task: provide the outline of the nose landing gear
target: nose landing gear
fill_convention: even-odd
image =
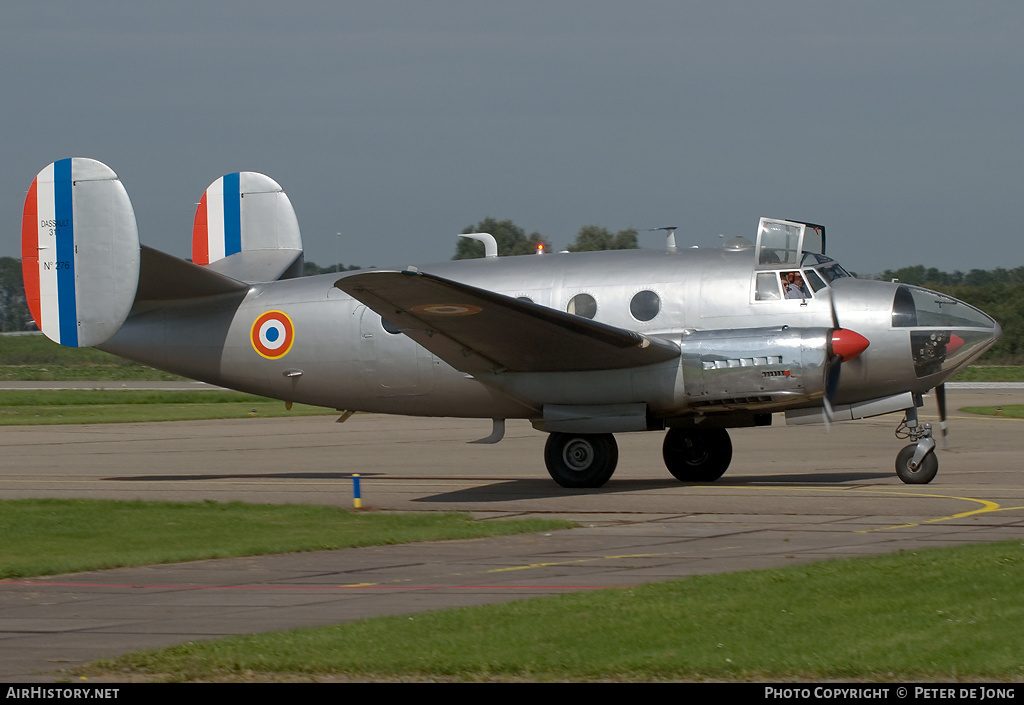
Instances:
[[[904,447],[897,456],[895,466],[897,475],[905,484],[927,484],[936,476],[938,468],[938,460],[934,453],[935,443],[932,437],[932,428],[930,423],[919,424],[917,408],[913,407],[906,410],[906,415],[896,432],[897,437],[910,439],[912,443]]]

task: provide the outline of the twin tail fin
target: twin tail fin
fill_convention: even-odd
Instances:
[[[87,347],[105,342],[120,328],[132,308],[138,283],[140,264],[140,247],[135,216],[130,200],[115,172],[101,162],[84,158],[69,158],[52,163],[39,172],[29,189],[24,208],[22,228],[22,267],[28,307],[40,330],[50,339],[69,347]]]
[[[269,177],[255,172],[236,172],[217,179],[204,192],[196,212],[193,228],[192,258],[194,262],[242,281],[256,282],[301,276],[303,251],[297,218],[289,198],[278,183]]]
[[[51,340],[73,348],[101,345],[117,333],[137,303],[199,298],[229,293],[241,295],[254,283],[302,275],[303,253],[297,219],[287,195],[275,181],[257,172],[239,172],[217,179],[203,195],[193,227],[193,263],[140,245],[135,214],[127,192],[114,171],[98,160],[76,157],[53,162],[37,174],[26,196],[22,227],[22,264],[27,303],[38,328]]]

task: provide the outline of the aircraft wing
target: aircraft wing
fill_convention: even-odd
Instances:
[[[679,357],[679,348],[674,343],[590,320],[578,316],[418,271],[382,271],[376,270],[349,275],[338,280],[335,286],[367,306],[408,336],[456,369],[472,374],[499,371],[522,372],[550,372],[619,369],[654,364]]]

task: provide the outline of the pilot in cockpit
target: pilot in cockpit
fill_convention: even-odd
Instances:
[[[808,298],[808,294],[804,284],[803,277],[799,271],[781,273],[781,277],[784,294],[784,298],[789,299],[804,299]]]

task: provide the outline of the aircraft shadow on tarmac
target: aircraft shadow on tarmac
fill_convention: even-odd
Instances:
[[[102,478],[106,481],[135,482],[179,482],[246,479],[303,479],[308,480],[351,479],[354,473],[342,472],[289,472],[287,473],[256,473],[234,474],[202,474],[180,475],[139,475]],[[363,478],[386,475],[386,473],[357,473]]]
[[[842,485],[853,482],[871,482],[895,476],[888,472],[862,472],[840,473],[826,473],[737,476],[712,483],[685,483],[670,479],[628,480],[611,480],[601,488],[587,489],[567,489],[556,486],[546,479],[533,479],[501,481],[475,487],[462,489],[421,498],[413,501],[426,503],[441,502],[503,502],[585,494],[608,494],[677,488],[719,486],[737,487],[782,486],[788,485],[799,486],[816,485],[827,486]]]
[[[712,483],[682,483],[676,480],[612,480],[602,488],[565,490],[546,479],[514,480],[494,482],[488,478],[434,478],[434,480],[460,480],[468,482],[478,481],[489,484],[478,487],[426,497],[417,501],[452,501],[450,497],[471,493],[493,494],[499,492],[495,500],[508,499],[509,493],[524,499],[524,493],[534,497],[553,497],[585,493],[634,492],[644,490],[661,490],[676,487],[707,487]],[[145,474],[121,475],[114,478],[102,478],[106,482],[129,483],[184,483],[217,480],[352,480],[353,472],[325,472],[305,471],[301,472],[250,472],[187,474]],[[842,485],[847,483],[870,482],[893,477],[892,472],[816,472],[777,474],[737,475],[713,483],[717,487],[757,487],[763,485]],[[385,478],[389,480],[423,480],[418,476],[393,475],[387,472],[358,472],[359,478]]]

